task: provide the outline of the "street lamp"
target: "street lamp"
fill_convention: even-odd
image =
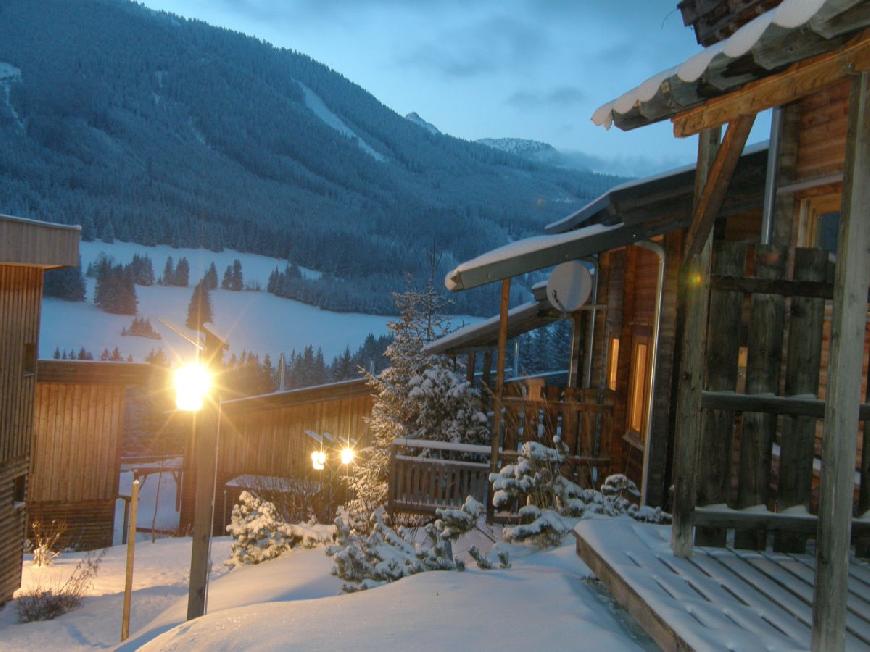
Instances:
[[[205,614],[209,565],[209,551],[213,517],[213,500],[215,488],[216,456],[219,421],[217,400],[207,401],[212,385],[212,375],[207,366],[197,361],[185,365],[175,370],[173,378],[176,406],[179,411],[191,413],[193,417],[195,476],[194,507],[190,572],[187,616],[188,620]]]
[[[340,460],[342,464],[346,466],[352,463],[355,458],[355,453],[354,449],[349,446],[343,447],[340,452]]]
[[[326,461],[326,452],[322,451],[313,451],[311,454],[312,465],[314,470],[320,471],[324,470]]]
[[[198,362],[194,362],[179,368],[174,372],[174,381],[176,396],[176,406],[179,411],[196,412],[201,411],[211,386],[211,374],[205,366]]]

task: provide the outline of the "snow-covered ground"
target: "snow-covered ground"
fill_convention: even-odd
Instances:
[[[120,650],[270,650],[287,649],[310,650],[472,649],[483,650],[622,650],[655,649],[588,581],[589,570],[577,556],[571,540],[555,550],[540,552],[515,550],[512,569],[481,571],[470,565],[466,572],[446,571],[424,573],[360,593],[340,595],[340,581],[330,574],[332,563],[322,549],[296,549],[273,561],[228,571],[221,563],[229,555],[230,539],[218,538],[212,544],[213,569],[208,600],[208,615],[191,623],[184,623],[190,538],[137,543],[132,615],[131,638]],[[0,611],[0,649],[11,652],[29,650],[79,650],[117,645],[119,638],[125,549],[121,546],[108,549],[95,584],[80,608],[52,621],[16,625],[14,601]],[[65,577],[81,554],[62,556],[56,566],[41,570],[25,562],[24,587]]]
[[[161,348],[168,354],[175,353],[185,358],[190,355],[190,345],[159,320],[166,320],[177,326],[183,326],[194,285],[214,261],[220,280],[226,267],[237,258],[241,261],[245,283],[255,282],[265,289],[269,275],[276,267],[283,269],[287,261],[229,250],[217,252],[201,249],[176,249],[163,245],[151,247],[117,241],[111,244],[95,241],[80,243],[83,270],[103,253],[122,265],[129,263],[135,253],[151,257],[156,277],[161,274],[168,255],[176,261],[185,256],[190,264],[190,287],[136,286],[139,316],[148,318],[161,336],[160,340],[120,335],[122,329],[130,326],[132,316],[113,315],[102,311],[91,303],[96,281],[88,279],[88,302],[80,303],[48,298],[43,300],[39,349],[40,358],[51,358],[56,348],[78,351],[82,346],[97,357],[103,349],[118,348],[125,358],[129,355],[141,363],[152,350]],[[328,363],[348,346],[354,352],[369,334],[380,335],[387,333],[387,323],[394,317],[368,314],[331,312],[300,302],[275,296],[265,291],[247,291],[235,292],[217,289],[211,293],[215,325],[218,332],[229,340],[231,354],[245,351],[271,355],[274,364],[281,352],[300,351],[307,346],[320,347]],[[457,317],[452,320],[458,325],[480,321],[471,317]],[[319,277],[319,272],[302,268],[303,274],[311,278]]]

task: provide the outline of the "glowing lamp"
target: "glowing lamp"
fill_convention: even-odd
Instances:
[[[210,373],[206,367],[198,363],[192,363],[176,370],[174,374],[174,382],[176,393],[176,406],[178,410],[193,412],[199,411],[203,406],[211,385]]]
[[[348,447],[344,447],[340,452],[340,460],[343,465],[348,465],[352,463],[355,457],[355,452],[352,448]]]
[[[311,458],[313,469],[319,471],[324,470],[326,461],[326,453],[322,451],[313,451],[311,454]]]

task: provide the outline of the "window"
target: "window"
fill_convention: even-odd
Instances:
[[[12,494],[14,508],[18,509],[24,506],[24,503],[26,495],[26,475],[22,474],[14,478],[13,483],[13,496]]]
[[[609,352],[608,373],[608,388],[611,390],[616,390],[617,384],[618,361],[619,355],[619,338],[612,338],[610,342]]]
[[[648,348],[648,341],[645,337],[636,341],[632,357],[631,382],[631,387],[629,401],[629,430],[642,435],[645,417],[647,378]]]
[[[797,246],[816,247],[826,250],[835,256],[837,247],[840,212],[840,194],[831,194],[813,197],[803,200],[798,228]]]

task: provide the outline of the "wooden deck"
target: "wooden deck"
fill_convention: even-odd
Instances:
[[[575,531],[578,553],[617,600],[664,650],[797,650],[810,648],[815,557],[809,555],[775,553],[727,548],[696,547],[690,560],[676,558],[670,550],[670,527],[637,523],[628,519],[597,519],[580,522]],[[850,564],[847,627],[847,650],[870,650],[870,563],[852,558]]]

